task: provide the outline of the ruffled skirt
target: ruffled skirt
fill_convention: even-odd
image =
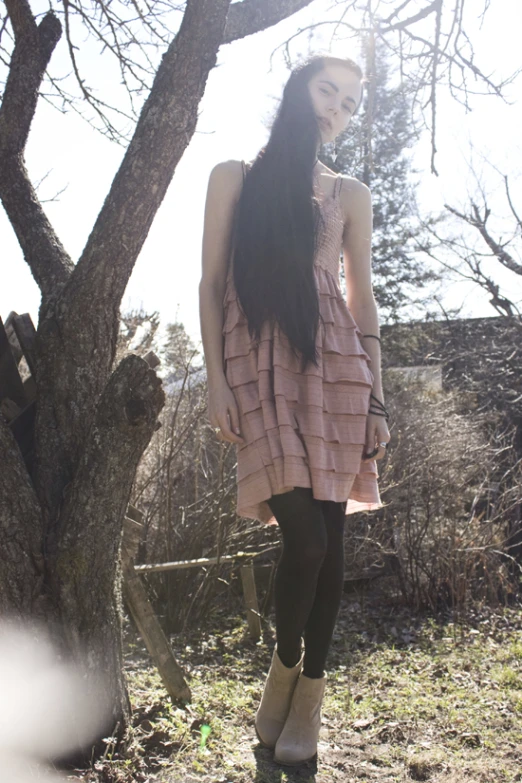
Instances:
[[[371,360],[359,341],[360,332],[332,274],[316,264],[315,271],[321,316],[316,341],[319,359],[317,367],[310,363],[303,374],[300,370],[300,360],[292,352],[288,339],[276,322],[264,322],[259,342],[250,340],[246,318],[239,305],[231,277],[228,277],[224,303],[225,318],[223,327],[225,374],[238,406],[240,431],[245,444],[236,444],[237,460],[237,514],[269,524],[278,524],[266,501],[273,495],[288,491],[297,486],[311,488],[314,499],[347,502],[346,513],[381,508],[376,461],[361,461],[365,443],[366,422],[373,377],[370,367]]]

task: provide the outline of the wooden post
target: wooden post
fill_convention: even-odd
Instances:
[[[184,679],[183,672],[175,658],[169,643],[154,612],[139,574],[134,568],[133,559],[136,553],[139,540],[140,523],[134,519],[126,517],[124,521],[124,536],[122,550],[123,589],[126,602],[134,620],[149,652],[159,672],[166,689],[173,701],[190,702],[192,697],[189,687]],[[136,516],[136,509],[132,509],[131,513]]]
[[[240,571],[247,614],[247,620],[251,636],[256,641],[261,638],[261,623],[256,589],[254,571],[254,567],[252,563],[248,565],[241,566]]]

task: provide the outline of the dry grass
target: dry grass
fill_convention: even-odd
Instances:
[[[243,615],[217,614],[209,618],[206,627],[173,638],[174,650],[189,679],[194,701],[186,711],[172,706],[138,639],[128,639],[127,670],[134,709],[134,725],[129,729],[126,748],[113,753],[109,745],[106,759],[73,778],[96,783],[164,782],[177,783],[280,783],[292,781],[329,783],[409,781],[507,783],[522,780],[522,614],[519,609],[485,610],[471,614],[465,623],[453,623],[451,617],[420,615],[386,604],[383,595],[361,601],[345,595],[328,664],[329,679],[324,706],[318,761],[293,770],[273,764],[272,753],[258,745],[252,724],[271,655],[274,627],[267,623],[263,641],[257,645],[246,636]],[[201,747],[201,726],[206,723],[212,728],[205,747]]]

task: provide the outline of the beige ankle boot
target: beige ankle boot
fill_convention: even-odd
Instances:
[[[255,717],[255,727],[257,736],[261,744],[268,748],[273,749],[282,730],[289,711],[294,688],[302,668],[303,656],[294,667],[288,668],[280,660],[276,647],[273,653],[272,660],[261,701]]]
[[[309,678],[301,673],[294,690],[291,705],[287,720],[276,744],[274,758],[276,762],[288,765],[296,765],[311,760],[317,752],[317,746],[321,723],[321,709],[327,677],[325,673],[322,678]]]

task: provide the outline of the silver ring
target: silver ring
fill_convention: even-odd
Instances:
[[[387,448],[388,444],[385,442],[380,442],[379,445],[381,447]]]

